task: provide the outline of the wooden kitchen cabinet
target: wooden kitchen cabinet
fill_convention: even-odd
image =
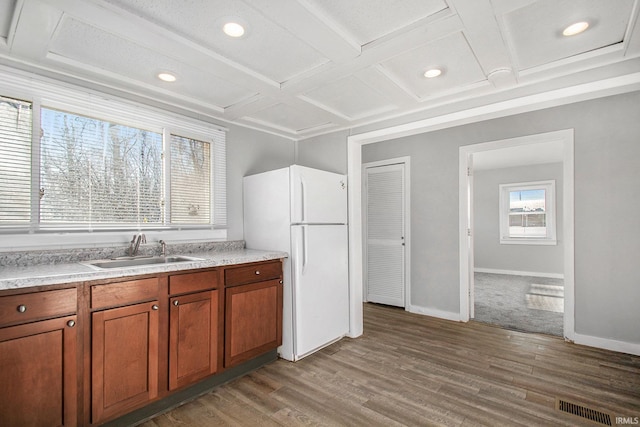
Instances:
[[[77,426],[78,395],[77,380],[78,371],[77,356],[77,318],[75,314],[77,305],[77,292],[75,288],[0,297],[0,382],[2,389],[0,396],[0,426]]]
[[[225,367],[233,366],[276,348],[282,344],[282,265],[279,261],[225,269],[225,356],[224,363]]]
[[[169,330],[169,389],[173,390],[188,385],[217,372],[219,359],[221,355],[221,328],[219,290],[213,288],[218,288],[218,271],[207,271],[189,274],[175,275],[169,278],[169,289],[171,294],[190,292],[185,294],[170,297]]]
[[[91,343],[91,422],[96,424],[123,414],[156,398],[158,394],[158,381],[159,325],[158,320],[159,304],[158,299],[130,304],[138,299],[144,299],[155,296],[157,299],[158,280],[153,278],[133,281],[95,286],[91,289],[92,307],[110,306],[119,303],[128,305],[95,311],[91,315],[92,326]],[[127,290],[126,297],[112,290],[118,288]]]

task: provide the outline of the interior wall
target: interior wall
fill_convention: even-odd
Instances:
[[[347,174],[347,143],[348,131],[341,131],[308,139],[297,143],[296,154],[296,164],[342,174]]]
[[[249,175],[289,166],[294,163],[295,142],[291,140],[259,131],[233,125],[229,125],[227,136],[227,219],[228,226],[227,240],[240,240],[244,239],[243,222],[243,216],[242,177]]]
[[[458,166],[458,150],[459,146],[574,128],[575,263],[575,317],[576,333],[632,343],[640,343],[640,333],[637,303],[640,299],[640,270],[636,267],[640,244],[640,233],[635,212],[640,208],[640,170],[636,166],[640,153],[640,91],[556,107],[362,146],[362,162],[367,162],[402,156],[411,156],[412,280],[412,304],[459,313]]]
[[[564,253],[563,230],[563,163],[554,163],[485,170],[474,170],[473,177],[474,231],[474,268],[520,272],[531,272],[556,275],[563,274]],[[539,181],[555,179],[556,207],[555,213],[557,245],[500,244],[499,203],[499,184],[506,184]]]

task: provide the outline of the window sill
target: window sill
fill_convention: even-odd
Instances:
[[[537,239],[515,238],[511,238],[509,239],[500,239],[500,244],[515,245],[557,245],[557,240],[553,239]]]

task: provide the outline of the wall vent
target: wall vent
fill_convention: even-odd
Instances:
[[[602,425],[612,426],[612,416],[608,413],[593,409],[583,405],[571,402],[561,399],[556,399],[556,409],[560,411],[580,417]]]

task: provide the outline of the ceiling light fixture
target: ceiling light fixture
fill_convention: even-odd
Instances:
[[[589,27],[589,23],[585,21],[581,21],[583,22],[578,22],[571,25],[570,25],[563,30],[562,34],[565,36],[571,36],[576,35],[583,32],[584,31]]]
[[[223,28],[223,32],[227,35],[231,37],[237,38],[242,36],[245,34],[245,30],[243,26],[241,24],[234,22],[228,22],[224,24]]]
[[[432,68],[434,69],[430,69],[424,72],[424,77],[428,78],[432,78],[440,76],[442,74],[442,70],[441,70],[437,68]]]
[[[177,79],[177,77],[173,74],[166,72],[162,72],[157,75],[157,77],[161,80],[167,82],[175,82]]]

